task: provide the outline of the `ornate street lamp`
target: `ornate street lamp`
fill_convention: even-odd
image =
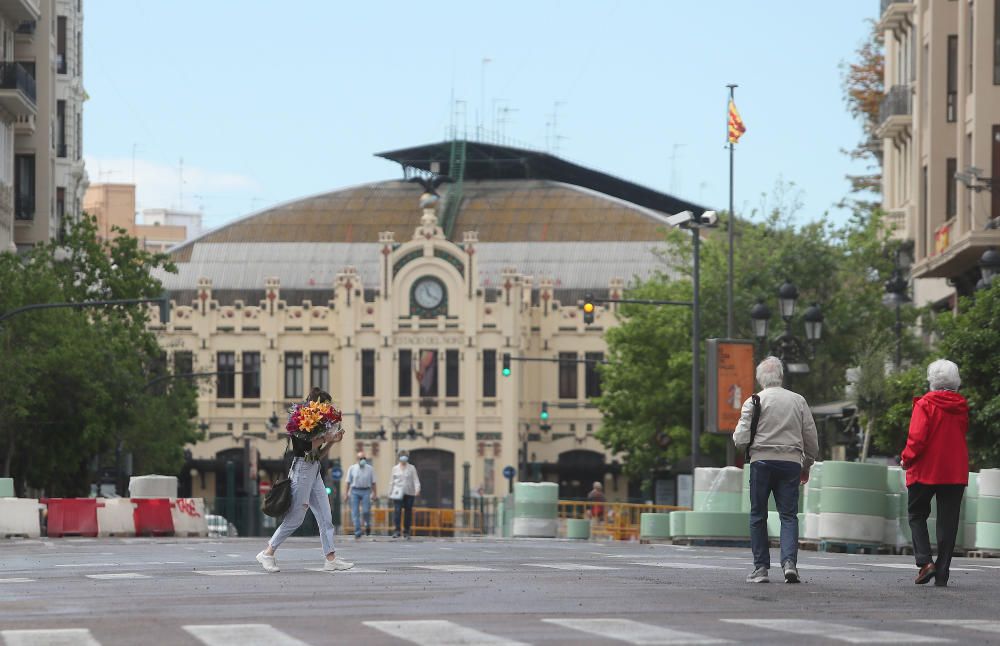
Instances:
[[[982,254],[979,263],[982,275],[982,277],[977,284],[977,290],[982,290],[990,287],[994,279],[1000,272],[1000,251],[994,248],[990,248]]]
[[[810,344],[815,344],[820,340],[822,332],[823,316],[820,307],[817,303],[813,303],[805,312],[803,318],[805,327],[806,337]]]
[[[779,307],[781,316],[787,323],[794,314],[795,305],[799,295],[795,285],[786,279],[778,291]]]
[[[784,332],[776,338],[768,342],[768,332],[771,311],[762,298],[750,310],[753,333],[762,346],[767,342],[769,351],[781,360],[785,369],[785,374],[809,372],[809,365],[800,360],[806,357],[811,359],[814,355],[814,345],[820,341],[822,333],[823,315],[819,305],[815,302],[804,312],[803,319],[808,347],[791,333],[791,322],[799,295],[797,287],[787,278],[777,291],[780,316],[785,322]]]
[[[759,299],[757,303],[751,308],[750,315],[752,322],[753,334],[760,342],[767,337],[769,322],[771,315],[770,309],[768,308],[763,299]]]

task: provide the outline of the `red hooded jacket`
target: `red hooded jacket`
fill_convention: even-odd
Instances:
[[[916,483],[929,484],[958,484],[967,485],[969,468],[966,436],[968,427],[968,406],[964,397],[954,391],[930,391],[923,396],[915,399],[906,446],[901,456],[902,463],[908,466],[906,473],[906,486]]]

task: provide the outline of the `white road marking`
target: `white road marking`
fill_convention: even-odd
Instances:
[[[95,640],[87,629],[42,629],[38,630],[4,630],[0,632],[6,646],[100,646],[99,642]]]
[[[375,621],[363,622],[365,625],[400,639],[424,646],[450,646],[473,645],[508,646],[528,646],[527,644],[488,634],[445,620],[415,620],[413,621]]]
[[[880,567],[898,569],[916,570],[918,569],[915,565],[911,564],[879,563],[852,563],[852,565],[862,565],[876,567]],[[981,571],[975,568],[950,567],[950,571],[967,571],[974,572]]]
[[[834,566],[804,563],[799,562],[797,565],[798,569],[802,571],[820,570],[839,571],[862,571],[861,568]]]
[[[386,573],[386,570],[370,569],[364,569],[356,567],[348,570],[343,570],[332,572],[339,575],[342,574],[362,574],[366,573],[371,574],[382,574]],[[308,571],[321,572],[330,572],[321,568],[304,568]]]
[[[526,563],[525,566],[549,568],[553,569],[573,571],[602,570],[618,570],[621,568],[604,566],[599,566],[571,563]]]
[[[75,564],[57,564],[53,567],[104,567],[119,566],[123,564],[118,563],[77,563]]]
[[[914,621],[927,624],[947,626],[954,626],[982,632],[993,633],[1000,633],[1000,621],[994,620],[962,619],[942,619],[936,620],[932,619],[914,620]]]
[[[498,571],[494,569],[479,566],[456,564],[450,564],[448,565],[431,565],[413,566],[418,568],[432,570],[450,572],[477,572]]]
[[[147,575],[135,573],[108,573],[104,574],[97,574],[87,575],[85,577],[100,580],[134,579],[147,579],[152,577]]]
[[[634,562],[633,565],[639,565],[643,566],[682,569],[704,569],[727,570],[741,570],[742,568],[711,565],[700,563],[670,562]]]
[[[196,573],[211,576],[233,576],[256,575],[262,575],[267,573],[260,571],[237,570],[196,570]]]
[[[308,646],[308,644],[266,624],[221,624],[217,625],[184,625],[183,629],[207,646],[231,646],[236,643],[242,646]]]
[[[226,554],[227,557],[238,558],[242,557],[241,556],[240,554]]]
[[[625,619],[597,618],[574,618],[572,619],[542,619],[543,622],[559,625],[574,630],[639,645],[676,645],[717,644],[732,643],[727,640],[709,637],[693,633],[684,632]]]
[[[877,643],[898,643],[902,644],[919,643],[946,642],[950,640],[916,634],[888,631],[872,630],[868,628],[809,620],[791,619],[747,619],[721,619],[721,621],[813,637],[819,637],[852,643],[866,644]]]
[[[22,583],[35,582],[35,579],[25,578],[0,578],[0,584],[9,583]]]

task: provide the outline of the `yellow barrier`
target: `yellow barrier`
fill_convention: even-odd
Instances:
[[[689,508],[676,506],[611,502],[577,501],[559,501],[557,514],[560,519],[591,519],[591,535],[616,540],[630,540],[639,538],[641,513],[661,513],[690,510]]]
[[[438,536],[482,535],[482,513],[476,510],[462,510],[414,507],[413,514],[412,531],[414,535]],[[393,509],[384,507],[371,508],[372,534],[389,534],[395,531],[393,520]],[[349,534],[355,533],[350,512],[346,508],[342,514],[344,533]]]

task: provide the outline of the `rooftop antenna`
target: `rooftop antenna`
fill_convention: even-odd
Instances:
[[[507,106],[503,106],[500,111],[500,114],[498,118],[498,127],[500,135],[500,144],[506,144],[506,124],[512,120],[508,115],[519,110]]]
[[[672,152],[670,158],[671,170],[670,189],[672,193],[676,193],[678,189],[677,187],[678,177],[676,160],[678,156],[678,149],[687,145],[683,143],[674,143],[672,147]]]
[[[485,98],[486,92],[485,88],[486,80],[486,66],[493,61],[487,57],[483,57],[481,64],[481,97],[478,117],[477,134],[477,139],[481,141],[483,140],[482,131],[483,133],[483,121],[485,114]]]
[[[565,105],[566,101],[555,101],[553,104],[553,111],[551,115],[551,125],[553,152],[554,154],[558,154],[559,150],[559,145],[560,139],[565,139],[565,137],[560,137],[558,134],[558,114],[560,107]]]

